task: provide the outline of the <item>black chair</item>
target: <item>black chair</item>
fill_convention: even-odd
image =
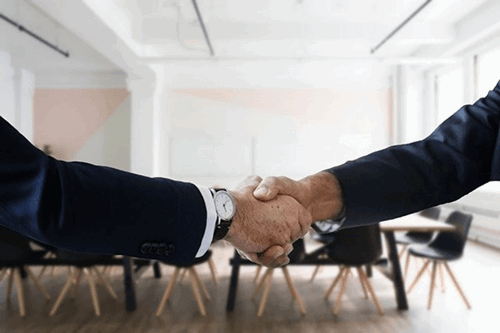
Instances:
[[[72,298],[75,298],[78,290],[82,275],[85,274],[89,283],[89,287],[94,309],[96,316],[100,316],[100,309],[94,275],[102,282],[107,292],[112,298],[117,299],[117,296],[106,277],[95,266],[107,263],[110,256],[83,253],[57,249],[56,252],[57,259],[65,263],[69,266],[75,268],[71,270],[66,283],[60,293],[50,313],[50,317],[55,314],[72,285],[74,282]]]
[[[425,244],[430,242],[434,234],[433,232],[407,232],[403,234],[398,234],[395,238],[396,244],[402,244],[403,247],[399,254],[399,258],[402,258],[405,253],[407,254],[405,265],[403,280],[406,281],[406,279],[410,263],[411,256],[406,251],[409,245],[416,244]],[[420,216],[435,220],[438,220],[441,212],[441,208],[437,207],[431,207],[418,213]]]
[[[328,245],[335,241],[335,237],[336,233],[335,232],[323,234],[320,234],[315,232],[311,234],[311,238],[317,242],[318,242],[324,245],[322,249],[325,251],[321,251],[321,247],[318,255],[318,259],[324,259],[328,258],[328,251],[325,249],[329,246]],[[316,267],[311,277],[310,282],[312,283],[320,269],[324,265],[316,265]]]
[[[448,265],[447,261],[457,260],[462,257],[470,227],[473,219],[472,215],[463,213],[458,211],[453,211],[447,219],[446,222],[455,226],[456,232],[442,232],[430,243],[426,245],[412,245],[408,251],[410,255],[428,259],[417,275],[408,291],[409,294],[416,285],[426,269],[428,265],[432,262],[432,273],[428,304],[428,309],[431,309],[433,294],[435,283],[436,270],[440,270],[441,280],[441,284],[444,285],[442,270],[441,265],[445,267],[456,288],[459,292],[467,307],[471,308],[470,304],[467,299],[451,270]]]
[[[366,298],[368,298],[367,289],[371,296],[380,314],[383,315],[384,311],[374,291],[370,282],[362,268],[363,265],[367,265],[376,264],[382,254],[382,247],[379,223],[360,227],[343,229],[335,233],[336,240],[328,246],[328,257],[339,264],[340,270],[326,294],[324,299],[328,299],[338,282],[341,282],[341,288],[337,298],[333,313],[337,314],[340,309],[341,300],[345,291],[352,266],[357,269],[362,288]]]
[[[11,230],[0,226],[0,284],[4,277],[8,276],[6,300],[10,300],[13,282],[15,282],[17,291],[17,297],[20,315],[26,316],[23,283],[21,277],[22,269],[26,272],[41,294],[48,300],[51,298],[47,291],[34,275],[28,265],[40,263],[45,253],[44,251],[33,251],[30,246],[30,239]]]
[[[206,262],[210,263],[212,255],[212,251],[209,249],[203,256],[199,258],[195,258],[193,262],[188,265],[178,264],[175,265],[175,269],[170,280],[165,289],[165,291],[156,312],[156,316],[160,316],[175,286],[177,281],[179,278],[179,274],[182,269],[186,270],[189,276],[192,288],[193,293],[195,297],[201,314],[204,316],[206,315],[206,311],[200,291],[201,288],[204,297],[208,300],[210,300],[210,296],[204,284],[195,269],[195,266]],[[213,275],[214,273],[212,266],[210,266]]]
[[[299,308],[301,315],[306,315],[307,313],[301,297],[289,272],[287,266],[301,263],[304,259],[306,257],[305,244],[303,239],[298,239],[293,245],[293,251],[289,255],[290,262],[281,268],[293,299],[295,300]],[[256,299],[262,288],[264,288],[262,297],[260,301],[257,317],[261,317],[265,308],[271,287],[274,268],[268,268],[262,277],[255,290],[252,299]]]

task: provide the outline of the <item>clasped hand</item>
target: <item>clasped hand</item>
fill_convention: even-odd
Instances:
[[[273,267],[283,266],[289,263],[288,256],[293,249],[293,243],[306,235],[313,221],[321,220],[338,215],[342,207],[341,192],[337,179],[331,174],[327,172],[321,172],[298,181],[295,181],[286,177],[270,177],[263,179],[257,176],[249,176],[230,192],[234,196],[237,208],[232,225],[225,239],[233,245],[241,255],[256,263],[266,266]]]

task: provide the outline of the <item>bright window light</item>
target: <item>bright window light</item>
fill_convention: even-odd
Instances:
[[[487,95],[487,93],[495,87],[498,82],[500,78],[500,68],[498,64],[498,60],[500,59],[500,48],[484,53],[478,56],[477,65],[477,98],[481,98]],[[490,182],[485,185],[481,187],[481,190],[495,193],[500,193],[500,182]]]
[[[437,76],[437,96],[436,94],[437,102],[437,121],[439,125],[441,123],[453,114],[461,107],[463,106],[464,102],[463,91],[464,93],[463,71],[461,67],[457,67],[457,68]]]
[[[478,98],[486,96],[488,92],[494,88],[500,79],[500,68],[499,64],[500,54],[500,48],[483,54],[478,57],[477,68],[477,75],[478,73],[477,82],[477,88]]]

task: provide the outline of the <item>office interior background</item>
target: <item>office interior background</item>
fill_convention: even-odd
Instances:
[[[283,175],[297,179],[386,147],[423,139],[460,107],[486,95],[500,79],[500,2],[493,0],[357,0],[277,0],[273,1],[183,0],[0,0],[0,13],[12,21],[0,20],[0,114],[34,144],[59,159],[108,166],[152,177],[165,177],[208,186],[218,185],[231,188],[248,175]],[[33,302],[25,318],[20,318],[15,305],[7,305],[4,291],[0,297],[0,332],[57,331],[180,331],[283,331],[348,331],[360,329],[372,332],[389,328],[399,332],[436,331],[485,331],[494,324],[496,304],[500,241],[500,186],[493,181],[456,202],[441,206],[444,215],[456,209],[473,215],[469,252],[456,268],[474,307],[467,311],[451,286],[443,295],[438,291],[433,311],[426,310],[427,287],[410,299],[411,309],[400,313],[395,306],[392,287],[374,272],[374,287],[380,289],[386,314],[381,318],[369,302],[357,301],[359,290],[352,281],[352,299],[338,315],[331,315],[331,303],[323,303],[323,295],[337,271],[332,267],[324,270],[312,291],[308,283],[313,267],[293,268],[299,289],[305,300],[309,315],[301,317],[283,284],[271,297],[262,319],[255,319],[256,305],[249,299],[252,292],[254,268],[243,268],[236,311],[227,316],[224,309],[229,280],[231,247],[222,245],[214,249],[220,282],[210,286],[212,307],[207,317],[200,316],[188,286],[175,299],[184,305],[169,307],[159,322],[153,314],[172,269],[164,266],[164,279],[156,282],[147,271],[138,282],[138,311],[128,314],[122,304],[102,299],[108,305],[100,318],[93,315],[92,305],[72,305],[60,318],[47,316],[48,311],[33,288],[27,290]],[[39,35],[59,50],[50,47],[14,26],[13,22]],[[63,276],[48,283],[55,296],[65,280]],[[392,36],[383,40],[413,13],[417,13]],[[117,271],[116,290],[123,288]]]

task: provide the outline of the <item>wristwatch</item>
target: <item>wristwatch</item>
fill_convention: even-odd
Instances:
[[[340,228],[346,219],[346,210],[345,205],[344,205],[341,212],[338,217],[334,219],[330,219],[319,221],[314,222],[311,226],[318,234],[326,234],[334,232]]]
[[[223,239],[227,234],[231,225],[234,216],[236,211],[236,206],[235,201],[233,197],[226,189],[222,188],[216,189],[211,187],[211,191],[213,196],[217,218],[213,238],[213,242]]]

